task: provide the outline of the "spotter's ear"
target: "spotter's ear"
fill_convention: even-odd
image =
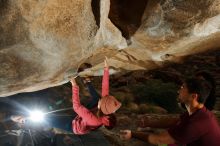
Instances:
[[[190,95],[194,98],[192,99],[196,99],[198,102],[199,95],[197,93],[193,93]]]

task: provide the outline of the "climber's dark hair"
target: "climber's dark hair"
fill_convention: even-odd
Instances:
[[[89,63],[84,63],[80,65],[78,69],[78,72],[81,72],[88,68],[91,68],[93,66]]]

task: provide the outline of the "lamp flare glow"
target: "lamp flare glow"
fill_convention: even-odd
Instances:
[[[35,110],[36,111],[30,112],[30,118],[29,116],[30,120],[32,120],[34,122],[42,122],[44,120],[44,116],[43,112]]]

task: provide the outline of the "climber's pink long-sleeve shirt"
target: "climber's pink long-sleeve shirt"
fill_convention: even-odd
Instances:
[[[73,107],[74,111],[78,114],[74,120],[72,121],[72,125],[73,133],[76,134],[85,134],[92,130],[94,130],[98,128],[103,125],[103,123],[107,122],[107,116],[99,117],[98,117],[92,113],[92,112],[82,105],[81,105],[79,97],[79,87],[77,86],[73,86],[72,89],[72,95]],[[102,82],[102,96],[107,96],[109,93],[109,69],[107,68],[105,68]]]
[[[102,97],[104,97],[109,95],[109,71],[108,67],[105,67],[104,69],[104,73],[102,81]]]

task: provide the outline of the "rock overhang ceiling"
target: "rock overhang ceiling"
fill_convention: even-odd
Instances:
[[[108,56],[110,65],[114,71],[133,70],[138,70],[143,69],[147,70],[162,66],[165,61],[180,61],[182,57],[192,54],[208,50],[219,48],[220,44],[220,0],[138,0],[136,1],[130,0],[30,0],[0,0],[0,96],[2,97],[22,92],[26,92],[38,90],[62,84],[68,81],[70,76],[75,76],[78,66],[84,62],[88,62],[95,66],[91,70],[93,74],[98,74],[102,68],[104,57]]]

